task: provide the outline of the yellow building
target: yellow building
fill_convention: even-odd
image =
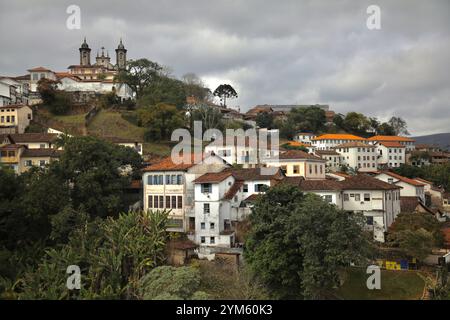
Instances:
[[[299,176],[303,177],[306,179],[325,179],[325,170],[326,160],[320,158],[311,154],[298,150],[290,150],[280,154],[278,158],[268,159],[266,163],[267,167],[277,167],[281,168],[288,177],[290,176],[294,177]]]
[[[21,145],[13,144],[9,144],[1,147],[0,148],[0,162],[3,168],[4,167],[9,168],[15,171],[17,174],[20,173],[20,159],[21,155],[25,149],[25,146]]]
[[[0,134],[23,133],[28,126],[33,117],[31,108],[25,105],[6,105],[0,107]]]
[[[43,149],[24,149],[20,156],[19,169],[19,174],[27,171],[32,167],[44,167],[52,161],[56,160],[60,156],[62,151],[49,148]]]

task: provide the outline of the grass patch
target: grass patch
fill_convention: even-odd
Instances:
[[[371,275],[365,273],[365,269],[355,268],[350,268],[346,270],[345,283],[336,292],[336,294],[339,298],[347,300],[412,300],[421,298],[425,284],[422,278],[416,272],[410,271],[399,271],[381,270],[381,290],[369,290],[366,285],[367,278]]]
[[[53,119],[57,121],[71,125],[78,125],[82,126],[84,124],[85,118],[85,114],[77,114],[75,115],[57,116],[53,116]]]
[[[140,127],[136,126],[122,118],[120,113],[109,111],[101,110],[93,119],[90,123],[88,127],[88,132],[94,135],[108,137],[116,137],[143,140],[145,129]]]
[[[103,137],[115,137],[139,140],[140,141],[144,141],[144,134],[146,129],[138,126],[125,119],[120,112],[102,110],[93,118],[88,127],[88,132],[93,135]],[[161,143],[151,142],[146,142],[143,146],[143,153],[146,155],[166,156],[170,155],[171,148],[171,144],[162,142]]]

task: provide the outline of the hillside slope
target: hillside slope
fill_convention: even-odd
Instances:
[[[412,138],[416,140],[416,143],[423,144],[434,144],[438,145],[443,149],[445,149],[450,150],[450,133],[442,133],[440,134],[427,135],[423,136],[414,137]]]

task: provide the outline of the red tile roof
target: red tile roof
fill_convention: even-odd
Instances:
[[[56,158],[61,156],[63,150],[59,150],[50,148],[41,148],[39,149],[25,149],[22,155],[22,157],[26,157],[30,158],[37,157],[47,157]]]
[[[153,164],[143,169],[144,172],[165,171],[186,171],[190,168],[197,164],[195,162],[194,154],[190,154],[190,161],[187,162],[189,163],[184,163],[184,162],[177,164],[173,162],[171,156],[165,158],[161,161],[155,164]]]
[[[229,200],[233,199],[233,198],[239,190],[243,184],[243,181],[236,181],[226,193],[225,192],[224,198],[225,200]]]
[[[349,177],[344,180],[339,182],[343,187],[344,190],[387,190],[400,189],[401,187],[391,184],[369,176],[364,174],[357,174],[359,175]]]
[[[194,183],[200,184],[201,183],[218,183],[233,175],[232,171],[222,171],[220,172],[215,172],[207,173],[201,176],[194,180]]]
[[[397,141],[381,141],[377,143],[379,143],[379,144],[389,148],[392,147],[400,148],[404,148],[406,147]]]
[[[350,134],[324,134],[322,135],[321,135],[312,139],[313,140],[354,140],[365,141],[366,139],[361,137]]]
[[[381,173],[387,174],[388,175],[399,180],[412,185],[417,186],[424,186],[424,184],[415,180],[405,177],[389,171],[382,171]]]
[[[49,133],[24,133],[22,134],[12,134],[10,135],[13,140],[17,143],[40,142],[44,142],[51,143],[55,141],[58,137],[58,135],[57,134]]]
[[[409,142],[413,142],[416,140],[407,137],[399,136],[393,136],[379,135],[378,135],[368,138],[368,140],[373,141],[398,141]]]
[[[279,159],[283,160],[298,159],[302,159],[315,160],[326,161],[321,158],[308,153],[300,150],[289,150],[285,152],[279,154]]]

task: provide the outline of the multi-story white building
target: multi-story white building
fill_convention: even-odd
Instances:
[[[208,172],[218,172],[222,170],[227,166],[222,159],[216,156],[209,156],[205,158],[199,163],[195,163],[194,155],[189,155],[189,161],[178,164],[168,157],[157,163],[149,166],[143,170],[143,207],[145,211],[150,210],[170,210],[170,226],[169,230],[179,232],[190,232],[195,230],[194,195],[194,185],[193,181],[198,177]]]
[[[0,106],[15,104],[21,104],[28,105],[28,96],[29,86],[28,84],[17,81],[13,78],[9,77],[0,77]]]
[[[329,172],[335,172],[340,170],[342,165],[341,156],[339,153],[334,150],[316,150],[315,153],[318,156],[327,161],[326,164],[326,171]]]
[[[366,219],[366,228],[373,233],[374,240],[382,242],[385,242],[385,234],[392,223],[400,212],[400,195],[399,191],[400,187],[378,180],[363,174],[353,176],[347,176],[339,181],[330,179],[318,180],[305,180],[301,178],[287,178],[286,182],[297,185],[302,191],[319,195],[327,202],[336,205],[337,208],[347,211],[362,213]]]
[[[277,157],[279,154],[279,148],[276,146],[271,144],[271,136],[272,132],[265,129],[261,129],[258,131],[267,130],[267,139],[269,140],[264,143],[257,138],[252,138],[248,136],[233,137],[229,142],[225,136],[223,141],[216,140],[205,147],[205,154],[214,154],[220,157],[230,164],[241,164],[245,167],[252,167],[264,163],[266,158],[271,157]]]
[[[367,144],[360,142],[349,142],[336,146],[335,151],[341,155],[341,164],[349,167],[359,172],[373,172],[377,170],[377,159],[376,146]]]
[[[387,171],[384,171],[379,173],[374,176],[375,178],[388,183],[401,187],[400,194],[401,197],[417,197],[425,205],[425,184],[421,182]]]
[[[378,158],[378,168],[392,168],[399,167],[403,164],[405,164],[406,158],[406,147],[402,144],[396,141],[388,142],[384,142],[382,141],[375,144],[377,148]]]
[[[284,177],[281,171],[277,169],[272,175],[267,175],[259,168],[235,169],[230,168],[219,172],[211,173],[207,173],[194,180],[195,186],[195,242],[201,246],[214,247],[232,247],[236,241],[235,224],[240,221],[251,212],[245,201],[253,196],[264,192]]]
[[[369,143],[374,144],[381,142],[396,142],[406,147],[406,152],[414,151],[415,149],[415,140],[413,139],[401,136],[388,136],[378,135],[368,138],[367,140]]]
[[[311,139],[312,143],[316,150],[331,150],[339,145],[347,143],[356,142],[367,143],[366,139],[364,138],[349,134],[324,134]]]

